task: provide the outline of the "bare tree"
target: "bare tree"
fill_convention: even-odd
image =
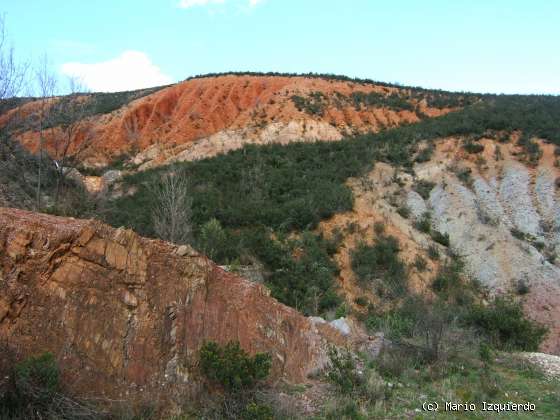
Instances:
[[[75,167],[84,151],[90,146],[93,139],[93,129],[87,118],[91,113],[91,109],[96,106],[94,96],[86,94],[86,89],[74,78],[69,78],[69,94],[58,99],[51,109],[51,134],[50,138],[52,146],[51,158],[57,175],[55,193],[55,206],[58,202],[61,188],[65,183],[70,168]]]
[[[43,56],[41,61],[35,72],[36,80],[38,87],[38,93],[41,98],[40,107],[38,115],[38,122],[39,140],[38,155],[39,159],[36,192],[36,205],[39,210],[41,207],[41,193],[43,165],[43,158],[45,142],[45,134],[50,125],[51,111],[51,107],[56,87],[56,77],[49,69],[47,56]]]
[[[18,64],[16,61],[13,46],[8,45],[4,16],[0,16],[0,100],[15,97],[20,93],[23,87],[27,72],[28,67],[27,64]]]
[[[155,232],[158,237],[173,243],[182,244],[191,242],[192,232],[191,218],[192,214],[192,199],[189,194],[190,187],[188,180],[184,174],[175,172],[166,174],[156,184],[151,186],[152,191],[156,202],[152,212],[152,219]]]
[[[18,98],[26,85],[29,64],[16,60],[15,50],[8,40],[4,17],[0,15],[0,113],[11,111],[10,117],[5,119],[0,129],[0,174],[3,183],[0,188],[5,193],[10,192],[17,196],[24,197],[32,207],[32,199],[27,200],[27,192],[33,188],[28,182],[35,182],[26,178],[33,163],[19,144],[12,136],[13,129],[23,121],[23,117],[19,111],[19,105],[25,102],[25,98]],[[26,188],[14,188],[15,184]],[[12,202],[8,197],[1,194],[9,202]]]

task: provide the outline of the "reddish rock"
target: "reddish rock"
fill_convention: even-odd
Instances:
[[[224,271],[200,254],[162,241],[145,239],[128,230],[111,228],[98,222],[43,215],[15,209],[0,208],[0,340],[6,340],[23,357],[49,351],[56,355],[66,380],[78,394],[124,398],[141,394],[164,399],[179,395],[197,379],[195,366],[199,348],[206,339],[224,343],[236,339],[247,352],[269,352],[272,357],[271,381],[281,378],[296,382],[305,381],[308,374],[324,364],[327,342],[344,345],[346,340],[327,324],[313,324],[309,319],[271,298],[266,288]]]

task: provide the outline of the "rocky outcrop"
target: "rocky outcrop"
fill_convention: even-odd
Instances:
[[[493,295],[516,295],[519,285],[523,285],[528,289],[527,293],[519,297],[529,317],[547,326],[550,331],[542,347],[544,351],[560,354],[560,310],[557,304],[560,300],[560,269],[555,255],[558,248],[558,216],[557,209],[560,202],[555,184],[558,169],[543,158],[535,169],[515,159],[515,145],[502,146],[505,155],[498,161],[494,160],[492,154],[486,156],[486,169],[469,164],[468,156],[462,156],[461,165],[470,167],[472,171],[468,181],[459,179],[451,168],[458,163],[441,153],[432,162],[418,166],[417,174],[437,184],[431,193],[427,203],[435,229],[449,235],[451,248],[464,259],[466,271]],[[447,153],[455,159],[460,142],[441,143],[438,150],[447,147]],[[450,166],[449,170],[435,171],[443,163]],[[487,141],[488,148],[496,145]],[[546,150],[548,146],[541,143],[541,147]]]
[[[49,351],[56,355],[66,379],[79,394],[125,399],[141,395],[165,399],[176,397],[197,381],[195,365],[199,348],[206,339],[223,343],[236,339],[249,353],[268,352],[272,355],[272,379],[284,378],[296,382],[305,381],[308,374],[324,365],[327,343],[344,346],[346,338],[328,324],[314,323],[294,310],[277,302],[265,287],[226,272],[188,246],[177,247],[166,242],[145,239],[128,230],[111,228],[96,221],[68,219],[0,207],[0,338],[24,356]]]

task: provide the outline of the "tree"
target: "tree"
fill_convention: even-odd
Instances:
[[[2,100],[15,97],[20,93],[24,85],[28,67],[27,64],[19,64],[16,62],[14,50],[13,46],[8,45],[4,16],[0,16],[0,100]]]
[[[58,98],[56,103],[50,109],[50,119],[51,133],[50,138],[52,146],[52,159],[56,174],[55,206],[58,202],[61,188],[65,183],[70,168],[75,166],[80,156],[89,146],[93,138],[93,127],[87,120],[91,108],[95,107],[94,98],[90,95],[85,94],[86,89],[74,78],[69,78],[69,95]]]
[[[22,197],[32,193],[34,182],[25,176],[30,172],[35,172],[30,170],[34,163],[20,145],[12,137],[12,130],[19,125],[23,118],[17,107],[26,100],[17,96],[21,94],[26,84],[29,64],[16,61],[15,49],[8,42],[4,17],[0,15],[0,113],[11,111],[10,118],[6,119],[0,128],[0,174],[5,189],[11,189],[9,179],[17,184],[18,187],[11,190]],[[24,201],[29,201],[29,206],[33,205],[31,199]]]
[[[35,72],[39,95],[41,98],[40,107],[37,120],[38,125],[39,137],[38,158],[39,156],[36,193],[36,205],[37,209],[41,209],[41,189],[42,183],[43,161],[45,138],[45,133],[49,126],[50,110],[56,86],[56,77],[49,70],[47,57],[44,55]]]
[[[181,173],[174,172],[166,174],[158,181],[151,185],[151,189],[155,200],[155,204],[152,210],[152,219],[155,232],[158,237],[167,241],[178,244],[183,244],[191,242],[192,234],[192,226],[191,222],[192,212],[192,199],[189,193],[189,183],[187,178]]]
[[[201,228],[198,242],[201,250],[211,259],[214,261],[222,261],[224,256],[224,251],[227,246],[227,241],[228,239],[227,234],[217,219],[213,218],[204,224]]]

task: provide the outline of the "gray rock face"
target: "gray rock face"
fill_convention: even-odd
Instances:
[[[473,182],[473,188],[477,197],[477,202],[480,222],[494,224],[504,223],[509,228],[511,228],[511,222],[506,215],[503,207],[498,198],[498,192],[496,188],[497,182],[495,178],[488,182],[482,178],[477,177]]]
[[[345,317],[331,321],[329,324],[340,332],[343,336],[347,336],[350,335],[351,331],[350,325],[348,323]]]
[[[535,183],[535,190],[539,211],[543,218],[550,220],[554,219],[555,201],[555,183],[554,175],[542,167],[538,172]]]
[[[424,200],[416,191],[410,190],[407,194],[406,200],[406,204],[412,215],[414,219],[418,220],[426,213],[428,209]]]
[[[519,163],[510,162],[504,168],[503,178],[499,190],[500,200],[514,226],[523,233],[531,235],[535,237],[541,236],[542,232],[539,223],[540,218],[534,205],[529,187],[530,179],[528,169]]]
[[[479,177],[473,181],[474,193],[455,179],[449,177],[446,181],[446,189],[439,185],[432,191],[429,202],[433,213],[433,223],[439,231],[449,234],[451,247],[460,255],[464,256],[467,272],[477,279],[493,293],[510,291],[521,279],[529,282],[550,281],[560,283],[560,269],[545,261],[544,256],[528,243],[513,238],[508,227],[511,223],[508,215],[501,209],[507,205],[496,196],[494,188]],[[508,203],[517,226],[524,226],[527,230],[535,232],[541,219],[526,197],[516,199],[520,209],[515,209]],[[513,197],[516,193],[515,185],[523,191],[527,191],[527,184],[510,181],[517,178],[517,174],[510,173],[506,188],[500,188],[510,200],[514,201]],[[488,223],[486,219],[481,220],[481,212],[493,218],[501,217],[498,223]]]
[[[122,171],[118,170],[110,170],[106,172],[102,175],[102,176],[105,187],[107,187],[118,181],[122,178]]]

